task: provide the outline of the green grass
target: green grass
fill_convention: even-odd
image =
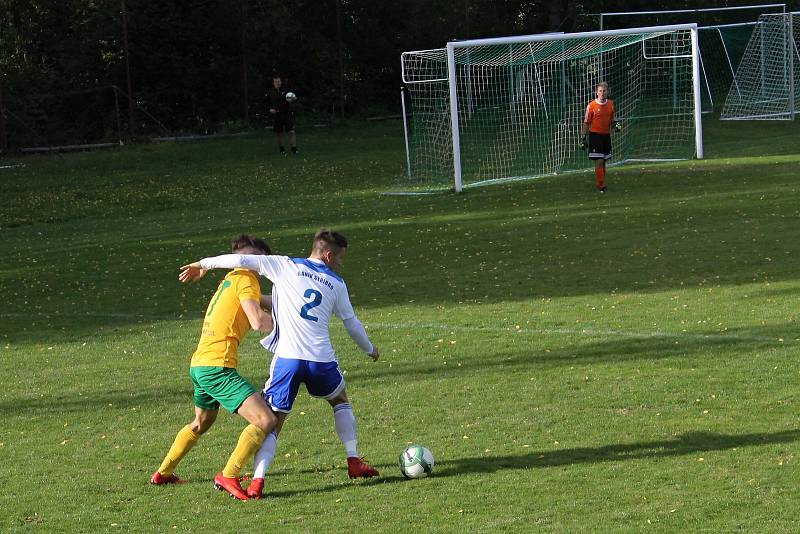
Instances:
[[[594,193],[591,172],[422,197],[379,196],[404,173],[400,124],[359,124],[300,133],[302,156],[280,158],[269,135],[193,143],[140,146],[102,152],[22,159],[23,167],[0,170],[0,290],[6,302],[0,314],[0,414],[0,456],[6,490],[0,496],[0,529],[14,531],[444,531],[695,531],[794,532],[798,525],[798,396],[800,209],[796,124],[707,123],[707,160],[610,170],[608,195]],[[147,483],[179,428],[192,418],[187,362],[195,346],[205,305],[221,273],[190,287],[177,283],[178,265],[224,251],[232,234],[247,231],[266,237],[280,254],[306,255],[310,235],[321,226],[337,227],[352,240],[343,273],[359,316],[384,355],[376,364],[361,355],[338,323],[331,330],[358,419],[361,451],[383,472],[378,480],[350,482],[328,405],[302,393],[280,439],[264,502],[236,503],[211,489],[211,476],[222,467],[243,425],[239,418],[223,415],[177,470],[190,484],[155,488]],[[438,462],[430,479],[405,482],[396,466],[397,454],[411,441],[431,448]],[[265,380],[268,360],[251,333],[241,347],[241,372],[255,384]]]

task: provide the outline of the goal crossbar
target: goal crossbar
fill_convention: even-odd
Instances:
[[[785,10],[787,4],[783,3],[766,4],[741,6],[734,6],[711,8],[683,9],[665,10],[638,11],[626,12],[607,12],[588,14],[586,16],[599,16],[603,17],[610,16],[628,16],[643,15],[666,14],[679,14],[713,12],[751,10],[764,9],[781,8]]]
[[[568,33],[549,33],[524,36],[513,36],[494,38],[488,38],[458,41],[452,41],[447,44],[447,48],[461,48],[475,46],[529,43],[544,41],[556,41],[576,39],[588,39],[598,37],[606,37],[664,32],[665,33],[683,30],[696,30],[698,26],[694,23],[686,24],[654,26],[611,30]]]

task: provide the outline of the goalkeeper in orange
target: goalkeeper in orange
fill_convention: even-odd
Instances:
[[[618,132],[621,128],[620,124],[615,121],[615,102],[607,98],[609,85],[605,82],[600,82],[596,87],[596,98],[589,102],[586,109],[580,132],[580,147],[585,150],[588,146],[588,158],[595,161],[595,171],[598,191],[602,193],[606,191],[605,177],[606,173],[606,163],[611,157],[612,146],[611,137],[611,128]]]

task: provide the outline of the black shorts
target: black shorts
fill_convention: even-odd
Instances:
[[[592,132],[589,132],[588,153],[588,157],[593,160],[602,159],[607,160],[611,158],[611,152],[612,146],[610,134],[604,134]]]
[[[273,115],[273,131],[276,133],[291,132],[295,130],[294,119],[293,113],[277,113]]]

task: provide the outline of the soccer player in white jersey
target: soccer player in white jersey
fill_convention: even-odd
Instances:
[[[347,238],[336,232],[321,229],[314,237],[311,254],[307,259],[276,256],[230,254],[204,259],[182,267],[181,280],[199,280],[209,268],[243,268],[255,271],[273,282],[272,299],[272,314],[275,325],[273,332],[260,343],[274,354],[268,379],[263,390],[263,397],[277,415],[278,421],[274,431],[268,435],[255,457],[255,471],[246,495],[251,498],[261,498],[265,473],[275,454],[277,437],[297,395],[300,383],[304,383],[310,395],[328,400],[333,408],[335,427],[347,453],[348,473],[351,478],[366,478],[377,476],[379,472],[358,457],[356,421],[346,393],[344,378],[339,368],[329,335],[329,323],[332,315],[338,316],[343,322],[348,333],[358,346],[374,360],[380,358],[379,350],[371,342],[364,328],[354,313],[345,282],[335,271],[342,265],[347,246]]]

